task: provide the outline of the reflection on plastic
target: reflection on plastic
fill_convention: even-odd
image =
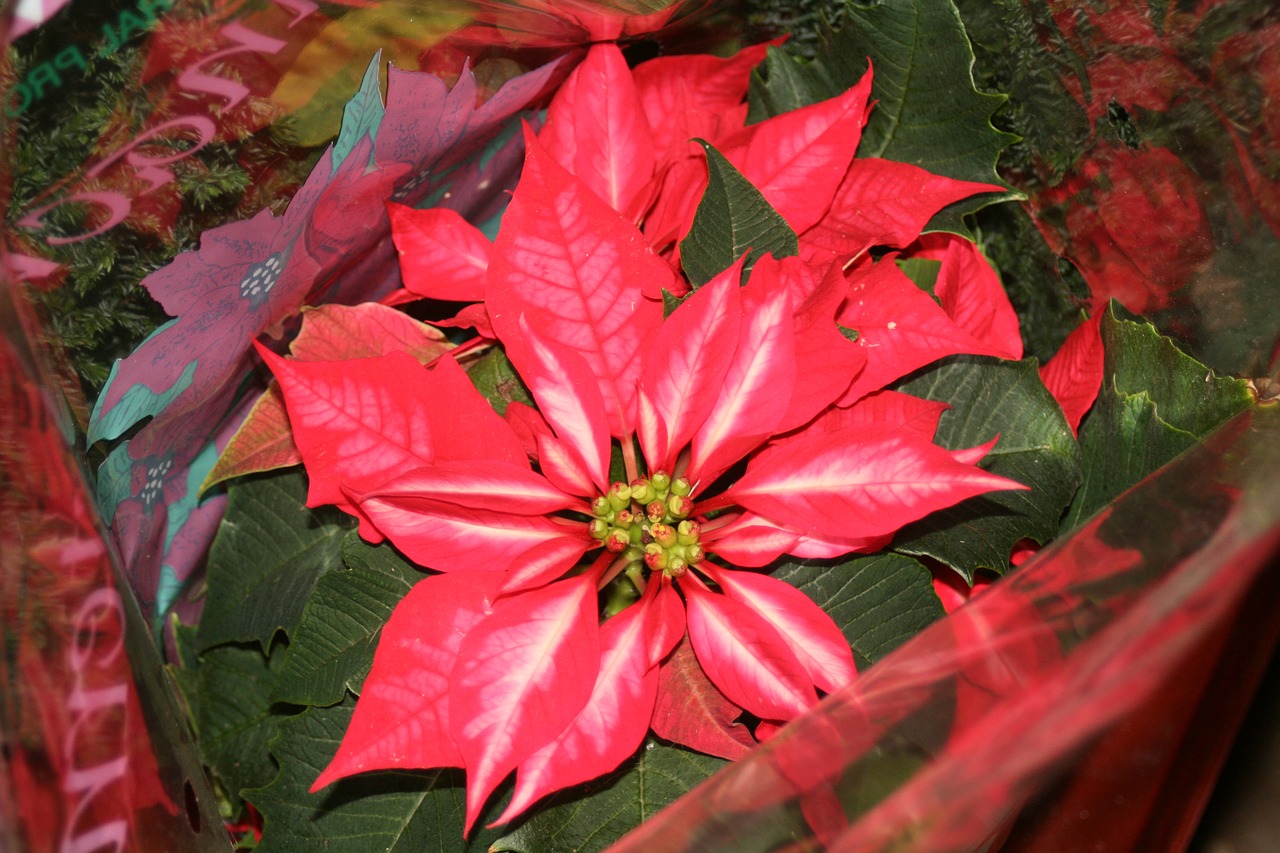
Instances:
[[[0,494],[0,732],[0,849],[6,851],[219,850],[227,843],[189,739],[185,738],[154,649],[129,591],[118,582],[78,465],[70,453],[34,353],[23,345],[27,325],[11,301],[16,292],[0,280]]]
[[[619,842],[612,851],[730,851],[873,850],[964,851],[997,849],[1015,823],[1021,806],[1039,796],[1074,758],[1181,674],[1234,616],[1244,596],[1274,562],[1280,535],[1280,409],[1245,412],[1196,448],[1126,494],[1094,519],[880,662],[860,680]],[[1109,853],[1130,847],[1108,844]]]

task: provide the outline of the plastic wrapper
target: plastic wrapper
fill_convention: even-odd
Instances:
[[[664,28],[669,48],[747,19],[730,4],[615,4],[633,18],[597,17],[589,3],[417,3],[400,0],[90,3],[46,0],[4,4],[10,45],[0,182],[7,202],[5,291],[0,301],[0,631],[0,850],[225,850],[226,836],[161,655],[169,615],[198,619],[202,564],[226,501],[199,488],[252,402],[251,340],[286,328],[306,305],[383,298],[399,281],[383,202],[445,204],[482,226],[496,221],[519,165],[518,133],[589,41]],[[1259,407],[1236,418],[868,671],[863,678],[618,842],[616,850],[1174,850],[1186,845],[1280,629],[1273,616],[1280,593],[1280,409]],[[1264,107],[1280,95],[1277,26],[1261,4],[1139,4],[975,3],[956,2],[985,65],[1022,108],[1035,156],[1015,164],[1029,227],[1080,270],[1096,309],[1112,297],[1155,318],[1216,370],[1251,376],[1273,398],[1277,327],[1273,276],[1280,216],[1275,115]],[[102,372],[100,398],[87,400],[50,342],[60,317],[31,307],[32,295],[65,292],[84,305],[103,297],[84,270],[131,271],[165,314],[134,357]],[[64,99],[83,107],[84,125],[47,127]],[[171,267],[130,266],[136,247],[180,260]],[[1058,310],[1031,291],[1019,306],[1028,317]],[[63,147],[50,163],[23,141]],[[1032,257],[1023,278],[1058,274]],[[382,89],[377,72],[386,61],[397,67]],[[119,90],[100,97],[109,74]]]

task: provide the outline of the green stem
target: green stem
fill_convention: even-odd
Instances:
[[[646,589],[646,582],[642,568],[640,563],[632,562],[626,569],[626,575],[641,596],[644,594]]]

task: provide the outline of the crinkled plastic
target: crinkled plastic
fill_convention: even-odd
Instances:
[[[1220,754],[1203,756],[1207,740],[1222,747],[1234,708],[1228,693],[1255,684],[1278,631],[1273,612],[1280,594],[1280,407],[1243,413],[1177,460],[1126,493],[1088,522],[877,663],[867,674],[748,756],[696,789],[612,848],[616,851],[914,850],[929,851],[1013,850],[1181,850],[1204,803]],[[1168,796],[1178,796],[1173,821],[1159,809]],[[1238,625],[1252,627],[1232,643],[1231,629]],[[1214,679],[1214,666],[1230,672],[1230,680]]]
[[[114,58],[139,50],[122,95],[152,112],[119,111],[71,167],[12,208],[4,230],[7,275],[0,305],[0,793],[0,851],[85,848],[221,850],[226,840],[146,624],[174,608],[184,615],[223,502],[200,496],[199,485],[251,400],[250,342],[287,326],[304,304],[380,298],[398,279],[382,202],[433,200],[490,225],[500,212],[520,159],[517,129],[589,41],[699,20],[702,1],[666,7],[644,0],[560,3],[265,0],[261,2],[24,0],[3,4],[9,37],[37,47],[19,76],[7,65],[0,195],[10,200],[15,139],[55,100],[74,96]],[[624,839],[616,850],[1088,850],[1176,850],[1186,842],[1276,636],[1280,539],[1280,411],[1248,412],[868,672],[860,681]],[[1199,56],[1198,27],[1232,27],[1213,0],[1166,9],[1160,28],[1133,3],[1063,4],[1023,3],[1053,51],[1067,51],[1059,93],[1078,105],[1053,128],[1093,138],[1088,154],[1062,175],[1044,171],[1029,206],[1048,242],[1078,265],[1096,297],[1117,296],[1154,313],[1232,371],[1275,370],[1274,247],[1280,214],[1274,99],[1280,95],[1274,18],[1239,11],[1240,28]],[[93,412],[65,373],[48,367],[41,328],[19,290],[62,287],[61,253],[109,237],[122,225],[173,247],[195,153],[288,128],[277,158],[241,163],[250,179],[240,202],[207,219],[204,239],[141,283],[173,319],[116,368]],[[96,495],[80,471],[89,439],[123,439],[96,474]],[[367,71],[378,50],[382,61],[439,74],[395,71],[384,93]],[[69,41],[53,41],[40,26],[53,15],[82,16]],[[1158,142],[1131,146],[1134,121]],[[73,201],[87,212],[68,226]]]

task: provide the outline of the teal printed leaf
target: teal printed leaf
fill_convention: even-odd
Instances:
[[[361,140],[367,136],[371,141],[375,139],[378,127],[383,119],[385,112],[381,94],[379,74],[381,55],[380,50],[372,59],[364,75],[360,89],[344,107],[341,128],[333,147],[332,168],[335,174]]]

